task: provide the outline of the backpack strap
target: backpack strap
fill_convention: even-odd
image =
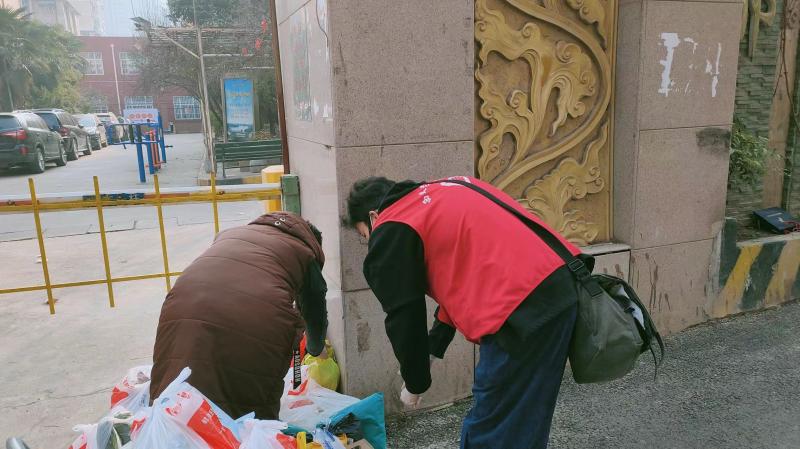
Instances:
[[[439,180],[431,182],[433,183],[449,183],[458,184],[468,188],[482,195],[509,212],[519,219],[529,228],[552,250],[562,259],[568,268],[579,282],[583,283],[592,296],[602,293],[601,287],[597,284],[593,282],[583,282],[590,278],[591,273],[581,259],[573,255],[559,239],[554,234],[525,214],[498,198],[494,195],[476,184],[456,179],[450,180]]]
[[[450,183],[462,185],[482,195],[517,217],[526,225],[563,260],[578,282],[594,297],[604,293],[600,284],[591,278],[591,273],[582,260],[578,257],[574,256],[554,234],[525,214],[495,196],[478,185],[458,179],[438,180],[430,183]],[[657,378],[659,366],[663,363],[665,352],[665,346],[661,337],[657,330],[647,309],[641,302],[636,293],[623,281],[629,297],[638,305],[642,312],[645,322],[645,327],[649,329],[659,347],[661,356],[660,361],[657,357],[653,347],[652,339],[647,343],[655,363],[655,374]]]

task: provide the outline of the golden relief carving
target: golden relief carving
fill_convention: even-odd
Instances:
[[[605,20],[606,20],[606,14],[604,6],[600,0],[567,0],[569,6],[578,11],[581,19],[590,24],[597,23],[597,31],[603,40],[603,46],[606,47],[607,45],[608,38]]]
[[[608,110],[612,94],[612,76],[615,0],[542,0],[541,4],[534,0],[475,0],[476,75],[479,117],[477,175],[503,189],[574,241],[583,244],[610,237],[610,197],[605,179],[610,171],[609,131],[610,121]],[[604,192],[601,199],[591,201],[586,195]],[[592,219],[587,220],[583,211],[588,204]]]
[[[599,232],[597,224],[586,221],[581,212],[575,209],[567,209],[567,205],[571,200],[582,199],[588,194],[599,193],[605,186],[605,181],[600,175],[600,151],[608,140],[608,124],[604,124],[597,139],[589,144],[581,163],[570,157],[563,159],[554,170],[537,181],[525,191],[525,197],[518,201],[535,213],[571,241],[579,245],[587,245],[595,240]]]

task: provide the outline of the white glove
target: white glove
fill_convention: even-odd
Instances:
[[[414,394],[409,392],[406,387],[404,382],[400,395],[400,400],[405,406],[409,408],[416,409],[420,404],[422,399],[421,395]]]

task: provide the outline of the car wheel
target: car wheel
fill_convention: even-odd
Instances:
[[[38,174],[45,172],[45,158],[44,153],[42,148],[37,148],[36,156],[37,156],[33,163],[32,163],[30,168],[31,172]]]
[[[70,147],[68,155],[68,160],[73,161],[78,159],[77,140],[75,139],[70,139]]]
[[[59,155],[58,159],[55,160],[57,166],[62,167],[66,165],[67,163],[67,155],[65,150],[63,144],[59,144]]]
[[[92,146],[90,141],[88,137],[86,139],[86,149],[83,153],[84,156],[88,156],[92,154]]]

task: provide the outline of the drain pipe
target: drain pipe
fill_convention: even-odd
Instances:
[[[797,153],[796,148],[798,144],[798,131],[799,133],[798,124],[798,102],[800,102],[800,92],[797,91],[800,89],[800,79],[795,75],[793,96],[791,104],[792,109],[789,126],[789,135],[788,135],[786,160],[789,166],[784,173],[784,187],[782,208],[787,211],[792,212],[792,197],[794,186],[794,175],[800,176],[800,164],[797,160]]]

